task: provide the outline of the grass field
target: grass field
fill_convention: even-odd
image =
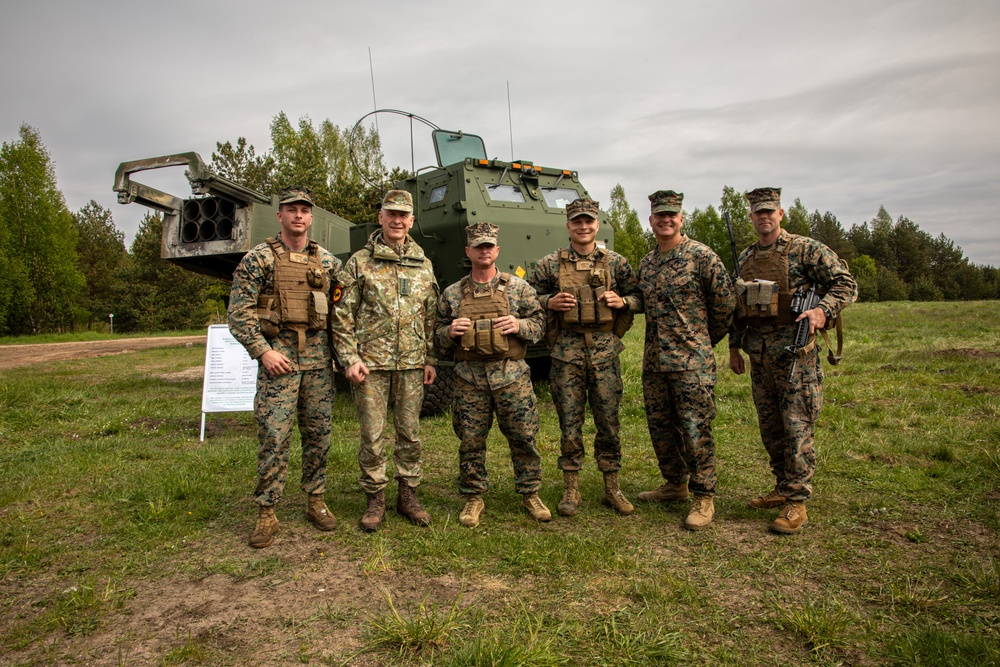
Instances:
[[[719,486],[715,524],[698,534],[681,529],[687,504],[639,505],[633,517],[619,517],[600,505],[601,479],[590,458],[581,477],[584,505],[580,515],[538,526],[519,510],[505,443],[494,428],[489,463],[493,485],[480,528],[458,526],[457,445],[448,414],[422,421],[426,473],[420,496],[436,521],[430,529],[415,528],[390,512],[381,531],[367,536],[356,528],[365,501],[356,481],[357,422],[348,395],[337,396],[326,499],[341,524],[334,533],[319,533],[304,520],[295,449],[286,496],[277,511],[282,528],[271,548],[255,552],[245,545],[254,520],[255,430],[250,413],[226,414],[204,443],[198,441],[201,382],[185,372],[204,363],[204,347],[163,349],[0,372],[0,664],[7,665],[648,665],[998,665],[1000,656],[1000,302],[858,304],[847,311],[845,360],[838,368],[825,365],[825,403],[817,434],[818,468],[807,528],[794,537],[767,533],[773,513],[750,510],[745,501],[773,485],[758,434],[748,380],[725,369],[726,349],[719,348],[717,441]],[[660,483],[644,421],[640,376],[642,322],[626,338],[622,488],[630,498]],[[554,510],[560,496],[558,425],[545,384],[540,385],[543,499]]]

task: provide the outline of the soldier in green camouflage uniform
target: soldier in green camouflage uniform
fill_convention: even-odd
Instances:
[[[566,265],[568,273],[589,271],[599,288],[606,289],[599,297],[612,311],[624,314],[634,312],[639,303],[636,274],[622,255],[598,246],[596,239],[600,227],[598,202],[583,197],[567,205],[567,227],[570,237],[570,246],[545,256],[539,261],[529,282],[536,291],[543,310],[552,311],[547,324],[554,329],[545,336],[551,345],[550,391],[559,417],[561,433],[561,454],[557,464],[564,474],[564,494],[556,510],[565,517],[577,514],[581,500],[578,476],[583,464],[584,450],[582,431],[588,399],[597,432],[594,442],[594,456],[605,483],[604,503],[624,515],[633,514],[634,508],[620,490],[617,476],[621,466],[621,444],[619,436],[619,408],[623,392],[619,356],[624,347],[612,327],[595,322],[588,325],[565,326],[559,323],[563,312],[576,310],[579,301],[561,286],[566,287],[567,276],[560,276],[560,265]]]
[[[419,415],[423,399],[423,384],[432,384],[436,376],[433,340],[433,327],[438,288],[430,261],[408,233],[414,222],[412,197],[407,191],[393,190],[385,195],[379,215],[380,230],[373,233],[364,248],[351,256],[338,278],[343,290],[334,310],[333,342],[351,386],[360,424],[359,464],[361,469],[360,484],[368,499],[368,507],[360,522],[363,531],[375,531],[384,519],[387,448],[393,437],[386,433],[388,409],[392,407],[395,432],[393,458],[398,489],[396,511],[417,525],[428,526],[431,519],[418,500],[415,490],[422,478],[422,456],[419,435]]]
[[[651,209],[650,222],[658,247],[645,256],[640,263],[639,282],[646,319],[645,348],[643,367],[643,393],[650,436],[665,483],[655,490],[638,494],[640,500],[685,500],[691,490],[695,497],[684,525],[689,530],[703,529],[713,521],[716,484],[715,451],[712,423],[716,413],[714,394],[716,367],[713,348],[728,332],[732,319],[734,299],[731,281],[721,260],[711,248],[687,237],[682,231],[684,219],[682,208],[683,194],[668,190],[650,194]]]
[[[302,447],[301,489],[308,495],[307,518],[322,530],[332,530],[337,522],[323,502],[334,392],[332,372],[333,358],[326,322],[319,328],[295,330],[294,325],[264,323],[271,326],[267,338],[262,330],[259,302],[275,294],[275,250],[266,242],[256,246],[245,255],[234,273],[228,312],[229,330],[259,364],[255,402],[255,415],[258,427],[258,481],[254,497],[259,509],[257,525],[249,540],[252,547],[261,548],[270,545],[279,526],[273,508],[280,499],[285,485],[289,455],[289,443],[293,422],[297,415]],[[321,268],[309,269],[307,293],[321,293],[315,308],[328,314],[331,289],[342,263],[306,236],[313,220],[311,193],[305,188],[287,188],[280,193],[278,216],[281,230],[276,239],[270,240],[280,252],[288,252],[292,260],[304,265],[309,258]]]
[[[495,411],[501,431],[508,441],[514,470],[515,488],[523,496],[522,505],[537,521],[549,521],[552,515],[538,497],[541,481],[540,458],[536,446],[539,419],[529,369],[523,357],[526,345],[539,341],[544,331],[545,317],[534,292],[526,282],[516,276],[499,272],[495,266],[499,250],[496,226],[484,221],[467,228],[467,255],[472,263],[471,275],[445,289],[438,301],[435,329],[438,344],[443,351],[454,350],[458,361],[455,368],[456,384],[453,401],[453,428],[460,440],[458,488],[467,499],[460,516],[460,524],[470,527],[477,525],[484,506],[482,495],[490,488],[486,466],[486,442]],[[503,306],[489,319],[473,319],[463,314],[473,312],[462,306],[478,298],[487,302],[484,310],[491,310],[498,301]],[[486,336],[486,351],[480,355],[465,343],[474,334]],[[481,331],[476,326],[480,321],[491,327]]]
[[[740,254],[739,262],[741,282],[760,278],[761,269],[784,255],[787,266],[787,294],[802,286],[815,285],[824,293],[818,306],[803,313],[794,321],[761,320],[738,317],[730,334],[730,368],[739,375],[746,371],[740,349],[746,350],[750,359],[753,398],[757,409],[760,433],[777,481],[774,490],[751,501],[749,506],[759,509],[781,507],[778,517],[769,525],[772,531],[788,534],[797,532],[808,523],[805,504],[812,492],[812,478],[815,470],[814,427],[822,406],[822,373],[817,345],[801,358],[785,349],[794,343],[797,321],[808,319],[811,334],[822,329],[857,298],[857,284],[848,269],[830,248],[811,238],[792,235],[780,228],[784,213],[780,201],[780,188],[758,188],[746,194],[751,208],[751,218],[759,240]],[[780,306],[779,318],[788,308],[780,290],[775,300]],[[794,377],[788,379],[795,362]]]

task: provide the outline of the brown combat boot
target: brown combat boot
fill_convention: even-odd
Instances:
[[[415,488],[411,487],[404,480],[399,480],[396,510],[398,514],[405,517],[417,526],[425,527],[431,524],[431,517],[423,508],[417,496]]]
[[[373,494],[366,494],[368,501],[368,505],[365,513],[360,521],[360,526],[363,531],[368,532],[373,532],[377,530],[383,521],[385,510],[385,500],[384,491],[379,491]]]
[[[779,507],[785,504],[786,499],[780,495],[776,488],[765,495],[761,495],[749,501],[748,506],[754,509],[771,509]]]
[[[557,507],[557,511],[559,515],[569,517],[577,514],[582,500],[579,491],[579,480],[577,471],[564,471],[564,493]]]
[[[613,508],[619,514],[625,516],[633,514],[634,507],[623,494],[620,489],[619,485],[617,472],[604,472],[604,495],[601,501],[606,505]]]
[[[475,494],[470,494],[466,496],[466,502],[459,516],[459,521],[462,526],[473,528],[479,524],[480,516],[484,509],[484,502],[481,495]]]
[[[337,524],[337,520],[328,509],[324,502],[322,493],[308,495],[306,514],[306,518],[317,528],[322,531],[331,531],[335,529]]]
[[[714,514],[714,500],[712,496],[695,493],[694,500],[691,509],[684,523],[684,527],[689,530],[701,530],[709,526],[712,521]]]
[[[689,498],[688,482],[674,484],[667,482],[654,490],[641,492],[637,496],[638,500],[643,502],[660,501],[683,501]]]
[[[259,506],[259,514],[255,528],[249,539],[249,546],[259,549],[267,547],[272,543],[274,535],[279,531],[279,523],[276,518],[273,507]]]
[[[551,513],[540,499],[537,492],[532,492],[523,495],[522,505],[535,520],[541,522],[547,522],[551,520]]]
[[[800,531],[808,522],[806,509],[804,501],[796,501],[788,500],[785,504],[778,516],[769,526],[770,530],[777,533],[786,534],[794,534]]]

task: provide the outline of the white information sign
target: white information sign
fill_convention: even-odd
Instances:
[[[243,346],[234,339],[230,333],[226,324],[209,325],[207,338],[203,388],[201,431],[201,440],[204,441],[205,427],[205,415],[209,413],[252,411],[255,393],[258,362],[250,358]]]

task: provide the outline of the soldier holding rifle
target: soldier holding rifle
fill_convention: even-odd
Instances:
[[[763,187],[747,192],[752,222],[759,240],[741,253],[737,262],[738,269],[736,318],[730,333],[730,368],[739,375],[746,371],[741,349],[750,357],[753,398],[757,409],[759,428],[776,482],[774,489],[748,502],[753,509],[781,508],[769,529],[782,534],[798,533],[807,523],[805,502],[810,498],[815,467],[814,426],[823,404],[822,373],[817,346],[811,344],[796,350],[795,339],[799,322],[807,321],[810,336],[828,326],[843,308],[857,300],[857,284],[847,268],[830,248],[811,238],[791,234],[780,227],[784,214],[780,201],[781,188]],[[822,296],[817,306],[793,314],[792,303],[798,288],[814,286]]]

